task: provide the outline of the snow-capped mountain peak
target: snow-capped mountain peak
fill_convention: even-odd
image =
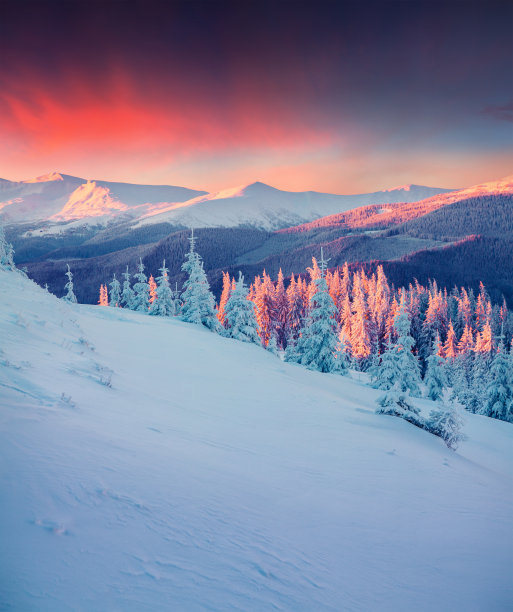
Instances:
[[[60,173],[56,172],[50,172],[50,173],[36,177],[37,178],[29,179],[22,182],[27,184],[34,183],[40,183],[56,181],[63,181],[64,179]]]
[[[108,188],[97,185],[95,181],[88,181],[77,188],[70,196],[66,204],[60,212],[50,217],[50,220],[61,221],[68,221],[85,218],[102,216],[124,211],[128,209],[127,205],[119,201],[112,196]]]

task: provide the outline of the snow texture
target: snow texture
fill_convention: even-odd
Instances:
[[[150,611],[252,610],[313,611],[510,611],[513,601],[513,482],[513,425],[468,413],[464,428],[467,438],[454,453],[442,440],[400,419],[374,414],[374,402],[380,392],[365,385],[366,375],[322,374],[283,362],[255,345],[231,340],[169,317],[151,317],[124,309],[65,304],[17,273],[0,270],[0,543],[0,609],[27,611],[96,610]],[[430,400],[414,400],[426,412],[435,406]]]

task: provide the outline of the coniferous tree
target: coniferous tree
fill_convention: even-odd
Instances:
[[[442,398],[444,389],[447,387],[447,380],[445,371],[443,358],[439,355],[440,349],[440,339],[438,333],[433,343],[431,355],[427,358],[427,367],[424,380],[426,387],[426,397],[435,401]]]
[[[113,307],[120,307],[121,303],[121,297],[120,293],[121,291],[121,287],[119,282],[116,277],[116,275],[114,272],[113,279],[110,284],[110,300],[109,305]]]
[[[204,326],[213,331],[218,331],[220,326],[215,310],[215,300],[210,288],[200,255],[195,250],[195,240],[194,233],[192,230],[190,239],[189,237],[190,249],[186,255],[186,259],[182,266],[182,270],[189,276],[184,284],[184,289],[181,296],[182,302],[181,316],[184,321]]]
[[[281,268],[280,268],[273,298],[273,306],[274,334],[277,340],[277,344],[280,348],[285,349],[287,344],[287,339],[289,335],[289,308],[286,291],[284,285],[283,274]]]
[[[489,372],[488,381],[484,397],[485,401],[481,411],[482,414],[498,419],[506,421],[513,421],[513,397],[511,365],[509,357],[505,349],[503,336],[501,335],[500,344],[492,360]]]
[[[217,316],[220,323],[224,328],[225,321],[224,317],[225,307],[231,294],[232,284],[229,273],[227,272],[223,272],[223,287],[219,303]]]
[[[154,302],[157,296],[157,283],[154,278],[151,274],[148,280],[149,290],[149,300],[150,306]]]
[[[134,293],[133,304],[133,310],[147,314],[149,309],[150,287],[147,281],[147,277],[144,273],[144,265],[141,257],[138,266],[138,272],[133,276],[137,281],[134,285],[133,289]]]
[[[155,300],[150,304],[149,314],[156,316],[165,316],[170,317],[176,315],[176,304],[173,296],[173,292],[170,288],[168,274],[169,271],[165,264],[165,258],[163,261],[162,268],[160,268],[161,275],[157,279],[158,284],[155,294]]]
[[[410,396],[420,397],[420,374],[418,362],[412,351],[414,340],[410,334],[411,323],[405,308],[404,292],[401,298],[399,310],[394,322],[398,339],[394,347],[396,354],[396,377],[391,388],[377,399],[378,407],[376,413],[397,416],[421,427],[420,411],[411,401]]]
[[[70,269],[69,264],[67,264],[67,270],[66,275],[69,281],[65,285],[64,289],[68,291],[62,299],[70,303],[77,303],[77,300],[75,294],[74,295],[73,277],[72,273]]]
[[[263,346],[266,347],[273,334],[274,293],[274,287],[270,278],[264,270],[262,283],[255,278],[255,297],[256,313],[259,333]]]
[[[335,305],[328,291],[325,275],[327,261],[323,257],[323,253],[321,248],[320,273],[314,282],[317,290],[312,296],[310,311],[296,345],[285,353],[285,360],[297,362],[311,369],[323,372],[345,371],[345,364],[340,354],[337,333],[337,313]]]
[[[257,323],[255,313],[255,307],[253,302],[247,299],[248,292],[244,282],[244,278],[239,271],[239,278],[234,289],[229,297],[224,310],[226,332],[225,335],[238,340],[251,343],[260,344],[260,338],[257,332]]]
[[[101,306],[108,306],[108,295],[107,286],[101,283],[100,290],[98,304]]]
[[[4,229],[2,222],[0,220],[0,268],[8,270],[17,270],[13,260],[14,252],[12,245],[6,240]]]
[[[397,348],[391,344],[390,339],[389,339],[384,350],[375,366],[370,371],[372,382],[372,386],[377,389],[386,390],[391,390],[399,376]]]
[[[416,357],[413,353],[414,340],[410,334],[410,330],[411,324],[402,299],[400,309],[394,323],[398,338],[396,344],[398,355],[398,366],[400,373],[399,388],[401,392],[407,392],[414,397],[420,397],[420,385],[421,381],[418,361]]]
[[[134,301],[135,295],[133,290],[130,284],[130,276],[127,265],[126,272],[122,274],[124,278],[122,295],[121,296],[121,302],[122,306],[130,310],[134,310]]]

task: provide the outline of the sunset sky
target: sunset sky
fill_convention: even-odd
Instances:
[[[442,187],[463,187],[513,174],[513,4],[509,2],[420,2],[232,2],[28,2],[0,0],[0,177],[17,181],[53,171],[89,178],[141,183],[172,184],[210,190],[261,180],[279,188],[350,193],[373,191],[409,182]]]

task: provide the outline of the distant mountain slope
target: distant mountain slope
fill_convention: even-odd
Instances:
[[[427,214],[456,202],[489,195],[513,195],[513,175],[500,180],[484,183],[468,188],[439,194],[417,201],[411,201],[391,202],[385,207],[375,204],[359,208],[335,215],[330,215],[299,226],[287,228],[281,231],[286,233],[303,232],[314,229],[336,227],[348,229],[381,228],[402,223]]]

